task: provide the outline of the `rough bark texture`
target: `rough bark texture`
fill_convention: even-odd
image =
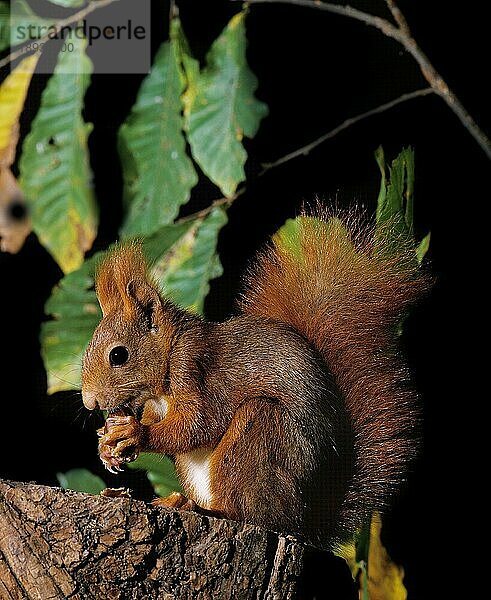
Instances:
[[[297,598],[297,585],[302,571],[305,547],[292,538],[265,531],[251,525],[206,517],[193,513],[151,507],[142,502],[124,498],[107,498],[36,485],[0,481],[0,600],[105,599],[198,599],[257,598],[280,599]]]

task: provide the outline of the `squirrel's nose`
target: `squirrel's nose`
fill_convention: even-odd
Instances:
[[[83,403],[86,408],[90,410],[93,410],[99,407],[97,399],[97,395],[95,392],[87,391],[82,391],[82,397]]]

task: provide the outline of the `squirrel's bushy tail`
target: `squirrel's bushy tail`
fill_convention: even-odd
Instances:
[[[344,499],[341,514],[341,529],[350,531],[359,526],[371,511],[383,509],[387,499],[403,478],[407,461],[415,454],[417,413],[415,395],[408,383],[408,372],[397,348],[398,330],[408,307],[420,298],[429,285],[428,279],[418,267],[414,248],[399,242],[395,253],[394,234],[389,225],[378,229],[375,237],[372,229],[360,225],[361,219],[353,214],[342,217],[319,212],[314,216],[303,216],[289,222],[274,237],[271,245],[261,254],[249,273],[240,305],[243,312],[287,323],[311,342],[322,355],[342,394],[351,419],[355,442],[355,474]]]

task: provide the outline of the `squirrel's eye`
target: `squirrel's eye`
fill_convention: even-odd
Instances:
[[[127,348],[123,346],[117,346],[112,349],[109,354],[109,361],[112,367],[118,367],[124,365],[128,360],[129,356],[129,352]]]

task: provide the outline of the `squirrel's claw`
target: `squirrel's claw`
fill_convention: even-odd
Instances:
[[[122,466],[123,462],[121,458],[115,454],[114,449],[104,444],[99,444],[99,456],[105,468],[111,473],[116,474],[122,471]]]
[[[106,423],[104,428],[106,433],[111,427],[118,426],[122,426],[126,425],[130,423],[135,419],[131,416],[113,415],[106,418]]]
[[[123,470],[120,465],[120,464],[116,463],[112,463],[108,461],[101,458],[102,461],[105,468],[110,472],[114,474],[118,474],[118,472],[122,472]]]

